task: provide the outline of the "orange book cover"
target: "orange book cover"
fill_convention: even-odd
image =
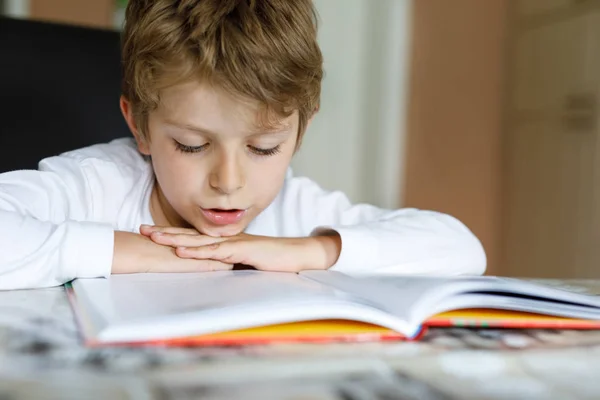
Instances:
[[[600,329],[600,321],[552,316],[522,312],[486,309],[468,309],[464,310],[457,310],[439,314],[429,319],[425,324],[429,327],[465,327],[488,328],[532,329]]]
[[[94,342],[86,339],[86,345],[91,347],[102,346],[180,346],[182,347],[205,346],[251,345],[294,342],[301,343],[361,342],[407,340],[402,334],[380,326],[346,320],[323,320],[321,321],[307,321],[265,326],[205,335],[130,343],[123,342],[115,343]],[[426,331],[422,328],[418,335],[410,340],[418,340]]]

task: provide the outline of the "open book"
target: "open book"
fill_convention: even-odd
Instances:
[[[581,294],[510,278],[488,277],[452,277],[448,278],[383,276],[351,277],[334,271],[305,271],[298,274],[242,270],[204,273],[114,275],[107,279],[77,279],[67,287],[70,300],[87,345],[117,344],[213,344],[246,343],[285,340],[374,340],[416,338],[426,326],[469,325],[487,326],[600,328],[600,297]]]

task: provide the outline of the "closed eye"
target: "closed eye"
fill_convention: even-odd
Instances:
[[[248,145],[249,150],[253,153],[260,156],[272,156],[277,154],[281,152],[281,147],[282,146],[278,145],[272,148],[267,149],[259,148],[254,146]]]
[[[199,146],[191,146],[185,145],[175,140],[175,146],[177,150],[182,152],[185,153],[197,153],[202,151],[206,149],[209,145],[209,143]]]

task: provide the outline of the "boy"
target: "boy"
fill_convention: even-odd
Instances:
[[[57,286],[75,278],[106,277],[113,273],[210,271],[228,269],[239,263],[263,270],[296,272],[305,269],[333,269],[348,273],[439,274],[483,273],[486,259],[480,243],[464,225],[448,215],[411,209],[389,211],[366,205],[351,205],[343,194],[325,192],[308,179],[292,177],[288,166],[319,106],[323,59],[317,43],[315,14],[311,0],[129,0],[123,37],[123,92],[120,107],[133,136],[42,160],[37,171],[15,171],[0,175],[0,289]]]

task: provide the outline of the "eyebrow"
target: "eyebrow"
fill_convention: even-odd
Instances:
[[[218,136],[217,132],[202,127],[186,124],[182,124],[169,120],[165,120],[166,124],[182,129],[187,130],[201,134],[211,136]],[[273,129],[262,130],[256,129],[248,133],[248,136],[277,135],[278,136],[280,135],[289,134],[291,126],[288,124],[278,126]]]
[[[249,132],[249,136],[257,136],[268,135],[281,136],[289,134],[291,130],[291,126],[288,124],[284,124],[274,128],[262,130],[258,129],[256,129],[253,131]]]
[[[182,129],[192,131],[203,134],[211,135],[215,136],[216,132],[210,130],[202,127],[192,126],[194,125],[176,123],[176,122],[169,120],[165,120],[165,124],[173,126]]]

